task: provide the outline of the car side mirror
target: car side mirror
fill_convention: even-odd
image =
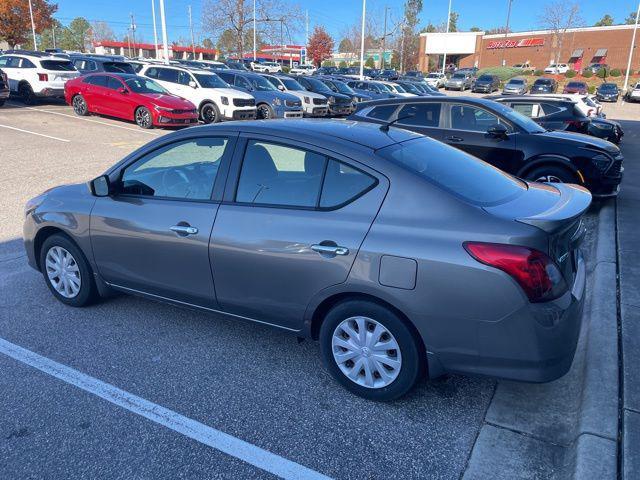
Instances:
[[[110,180],[107,175],[102,175],[94,179],[89,182],[89,186],[92,194],[97,197],[104,197],[108,196],[112,194],[112,190]]]
[[[502,124],[494,124],[487,129],[487,134],[492,137],[495,138],[507,138],[508,132],[508,130],[506,126]]]
[[[194,89],[198,88],[197,87],[197,86],[196,82],[192,80],[193,81],[189,81],[188,86]]]
[[[281,84],[280,84],[277,86],[278,90],[283,91],[285,90],[284,86]]]
[[[118,89],[118,92],[123,95],[125,95],[129,93],[129,92],[126,88],[122,87]]]

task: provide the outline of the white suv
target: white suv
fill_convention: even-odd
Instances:
[[[275,62],[256,62],[252,64],[252,67],[255,72],[266,73],[273,73],[282,72],[282,68],[281,65]]]
[[[440,72],[433,72],[428,74],[425,78],[425,82],[429,85],[435,88],[439,88],[444,87],[447,79],[445,74]]]
[[[567,73],[568,69],[569,71],[569,66],[566,64],[563,63],[559,64],[551,64],[547,67],[544,69],[544,73],[557,74],[562,74]]]
[[[170,66],[149,64],[142,67],[139,74],[154,80],[164,87],[171,93],[190,101],[197,106],[201,120],[205,123],[215,123],[224,119],[235,120],[254,119],[256,115],[255,99],[252,95],[234,89],[215,73],[211,71]]]
[[[30,104],[34,102],[37,97],[55,97],[64,98],[64,86],[67,81],[80,75],[73,65],[68,59],[52,56],[38,52],[28,52],[20,53],[16,52],[0,56],[0,67],[6,74],[8,78],[10,91],[18,94],[25,103]]]
[[[312,75],[316,70],[315,66],[311,65],[298,65],[298,66],[291,68],[290,72],[289,73],[293,75]]]

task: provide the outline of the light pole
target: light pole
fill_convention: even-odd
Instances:
[[[37,50],[37,44],[35,28],[33,13],[32,3],[31,0],[29,0],[29,7],[31,24],[33,39],[34,50]]]
[[[508,10],[506,26],[505,33],[505,39],[503,43],[502,50],[502,60],[501,62],[502,66],[505,66],[505,52],[509,30],[510,21],[511,9],[513,0],[508,0]]]
[[[366,6],[366,0],[363,0],[362,14],[361,31],[361,40],[360,61],[360,65],[359,76],[362,81],[364,78],[364,55],[365,31],[364,33],[365,28]]]
[[[631,44],[629,54],[626,72],[625,73],[625,80],[623,89],[626,93],[627,87],[628,89],[629,72],[631,65],[634,47],[635,47],[635,42],[639,19],[640,13],[640,2],[639,2],[637,11]]]
[[[385,64],[385,59],[384,59],[386,47],[387,25],[387,13],[390,7],[386,6],[385,7],[384,28],[383,36],[382,41],[382,51],[380,61],[380,67],[383,71],[384,70]]]
[[[155,4],[155,0],[151,0],[152,17],[153,23],[154,44],[155,58],[158,59],[158,43],[157,30],[156,23]]]
[[[168,40],[167,36],[166,21],[164,4],[164,0],[159,0],[160,4],[161,27],[162,31],[163,39],[163,44],[164,60],[165,64],[169,64]]]
[[[192,18],[192,14],[191,5],[188,5],[188,13],[190,29],[193,60],[196,60],[195,44],[194,39],[193,23]]]
[[[452,0],[449,0],[448,13],[446,22],[446,32],[448,35],[450,28],[451,10],[452,4]],[[443,58],[442,73],[444,74],[445,73],[446,65],[446,56],[447,58],[446,49]]]
[[[256,0],[253,0],[253,60],[255,63],[256,59]]]

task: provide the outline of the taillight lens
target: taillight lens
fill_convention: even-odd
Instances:
[[[521,287],[531,302],[537,303],[552,300],[564,294],[567,290],[567,285],[557,264],[544,253],[527,247],[501,244],[474,242],[465,242],[464,247],[473,258],[482,263],[501,270],[510,275]]]
[[[43,81],[44,82],[48,81],[48,74],[44,73],[38,73],[38,77],[39,81]]]

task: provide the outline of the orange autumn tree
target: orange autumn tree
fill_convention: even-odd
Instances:
[[[309,44],[307,47],[307,56],[313,60],[313,63],[319,67],[323,60],[331,57],[334,47],[334,42],[332,38],[323,27],[317,25],[309,39]]]
[[[29,2],[26,0],[0,0],[0,39],[4,39],[12,48],[18,45],[26,43],[31,34],[31,24],[29,8]],[[32,0],[33,15],[36,33],[50,27],[52,23],[52,15],[57,11],[58,5],[50,3],[46,0]]]

